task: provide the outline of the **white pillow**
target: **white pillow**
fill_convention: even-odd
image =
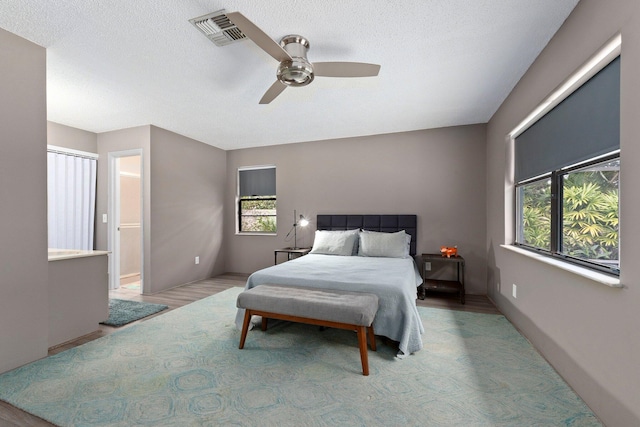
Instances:
[[[378,232],[363,230],[360,234],[359,249],[358,256],[377,257],[408,258],[411,239],[411,236],[403,230],[398,232],[392,233]]]
[[[310,253],[320,254],[335,255],[349,256],[353,255],[355,245],[358,239],[359,229],[354,230],[340,231],[318,230],[316,231],[312,249]]]

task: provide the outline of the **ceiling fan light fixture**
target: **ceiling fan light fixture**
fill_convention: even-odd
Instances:
[[[279,81],[288,86],[303,86],[307,85],[313,81],[314,77],[313,67],[311,63],[307,60],[306,55],[310,45],[307,39],[299,35],[287,35],[281,39],[279,44],[290,56],[291,60],[282,61],[279,66],[277,72],[277,77]]]
[[[277,79],[285,85],[294,86],[305,86],[312,82],[314,78],[313,67],[305,58],[293,58],[293,60],[284,61],[278,66],[277,75]]]

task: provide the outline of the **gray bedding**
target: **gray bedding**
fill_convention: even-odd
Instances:
[[[406,355],[419,351],[422,347],[421,335],[424,329],[415,304],[416,288],[423,282],[412,258],[387,258],[309,254],[299,258],[257,271],[249,277],[245,288],[249,289],[266,283],[375,293],[379,298],[379,308],[373,324],[376,335],[381,335],[399,342],[400,355]],[[244,314],[244,309],[237,309],[236,326],[241,330]]]

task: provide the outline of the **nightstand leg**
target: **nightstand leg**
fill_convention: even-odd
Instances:
[[[458,267],[458,280],[461,285],[460,294],[460,298],[461,304],[465,304],[465,283],[464,285],[465,276],[464,278],[465,272],[465,268],[464,263],[460,264],[459,262]]]

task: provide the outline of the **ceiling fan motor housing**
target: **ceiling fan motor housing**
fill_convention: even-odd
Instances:
[[[279,45],[291,56],[292,60],[287,60],[280,63],[277,72],[277,79],[284,84],[291,86],[304,86],[312,82],[314,78],[313,67],[311,63],[307,60],[306,55],[309,48],[309,42],[304,37],[297,35],[289,35],[282,38]]]

